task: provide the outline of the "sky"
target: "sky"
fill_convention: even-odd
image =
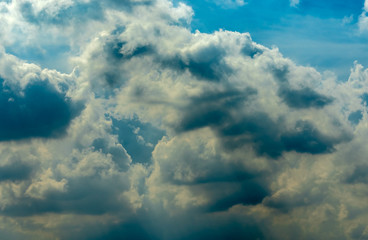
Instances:
[[[320,1],[307,0],[299,1],[279,0],[247,1],[222,1],[186,1],[193,7],[195,14],[192,25],[192,29],[198,29],[204,32],[211,32],[220,29],[243,32],[250,32],[253,40],[267,47],[277,47],[284,56],[291,59],[298,64],[306,66],[311,66],[321,71],[331,71],[338,75],[339,79],[343,81],[349,77],[350,69],[356,59],[362,64],[368,65],[366,54],[367,48],[365,44],[367,40],[367,34],[362,32],[359,26],[359,19],[362,14],[362,9],[365,1],[358,0],[346,1],[341,0],[335,1],[324,0]]]
[[[368,147],[368,60],[367,56],[368,24],[368,1],[319,0],[201,0],[0,0],[0,239],[9,240],[109,240],[132,239],[142,240],[305,239],[368,239]]]

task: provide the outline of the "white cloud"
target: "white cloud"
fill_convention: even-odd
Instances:
[[[364,6],[362,14],[359,16],[358,25],[361,32],[364,32],[368,30],[368,19],[367,15],[368,9],[368,1],[365,1],[364,4]]]
[[[0,76],[13,87],[12,94],[21,96],[24,89],[36,79],[48,82],[69,101],[83,103],[84,107],[69,123],[62,137],[31,137],[24,141],[3,141],[0,147],[1,159],[0,172],[13,168],[18,176],[9,175],[0,179],[1,218],[16,223],[9,230],[39,239],[68,239],[113,238],[114,233],[132,239],[164,235],[169,239],[194,239],[198,236],[227,239],[242,236],[258,238],[283,239],[287,236],[297,239],[321,239],[358,238],[366,235],[361,223],[366,221],[368,214],[364,199],[368,182],[365,165],[367,130],[367,98],[368,70],[356,62],[347,82],[339,82],[332,75],[318,73],[314,68],[299,66],[283,56],[278,49],[270,49],[254,42],[249,34],[221,30],[208,34],[197,31],[192,33],[188,27],[194,12],[189,6],[182,4],[175,6],[169,1],[126,1],[126,6],[113,0],[103,3],[92,1],[63,1],[53,6],[53,1],[31,2],[35,7],[36,23],[21,14],[21,0],[1,5],[9,11],[0,15],[7,24],[1,28],[16,38],[1,37],[4,46],[0,59]],[[67,53],[55,56],[62,62],[70,61],[73,71],[68,75],[24,61],[5,52],[13,44],[27,49],[37,45],[50,57],[54,57],[45,45],[47,35],[53,36],[50,44],[57,47],[66,44],[71,48]],[[36,15],[44,11],[46,16],[54,16],[71,11],[72,16],[67,22],[55,21]],[[0,100],[10,104],[16,103],[17,98],[9,102],[8,89],[1,89]],[[73,15],[80,3],[90,11],[83,17]],[[99,19],[90,8],[94,5],[101,7]],[[0,230],[13,224],[0,221]],[[244,1],[232,2],[236,5],[243,5]]]
[[[29,197],[39,199],[43,199],[45,198],[47,193],[52,192],[65,192],[66,190],[67,180],[65,179],[60,180],[62,181],[57,181],[53,179],[53,174],[51,169],[50,168],[45,171],[45,172],[41,174],[40,179],[35,180],[27,189],[24,194]]]

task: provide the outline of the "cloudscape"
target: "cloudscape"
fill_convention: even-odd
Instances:
[[[0,239],[9,240],[27,239],[90,240],[136,239],[140,240],[335,239],[368,239],[368,69],[368,1],[257,0],[102,0],[0,0]]]

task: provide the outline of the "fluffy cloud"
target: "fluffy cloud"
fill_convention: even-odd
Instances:
[[[189,26],[193,12],[189,6],[164,0],[148,1],[81,1],[21,1],[1,2],[1,19],[7,23],[1,30],[5,33],[0,39],[3,46],[0,61],[0,107],[5,114],[0,118],[1,159],[0,164],[0,232],[9,238],[51,239],[245,239],[358,239],[367,237],[366,222],[368,214],[365,201],[367,178],[365,161],[367,132],[368,70],[356,62],[347,81],[339,82],[331,73],[321,73],[310,67],[299,66],[283,56],[276,47],[271,49],[255,43],[248,34],[221,30],[210,34],[190,31]],[[71,66],[70,75],[45,68],[40,58],[29,64],[27,54],[12,50],[38,48],[47,58],[58,58],[50,66],[59,62]],[[45,36],[50,36],[49,45],[45,45]]]

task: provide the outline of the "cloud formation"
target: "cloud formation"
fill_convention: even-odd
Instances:
[[[313,68],[300,66],[283,56],[277,48],[268,48],[254,42],[249,34],[222,30],[211,33],[192,32],[189,27],[194,11],[187,5],[164,0],[144,1],[25,1],[0,1],[0,19],[8,24],[1,27],[0,41],[3,46],[0,59],[0,108],[4,114],[0,118],[0,207],[0,232],[12,239],[179,239],[361,239],[368,236],[364,223],[368,215],[365,200],[367,179],[365,157],[367,136],[368,70],[356,62],[347,81],[338,81],[331,73],[321,73]],[[43,66],[42,59],[27,59],[29,55],[16,49],[33,49],[42,53],[46,59],[59,58],[47,67]],[[49,68],[62,63],[72,69],[69,75]],[[48,46],[44,36],[50,36]]]

